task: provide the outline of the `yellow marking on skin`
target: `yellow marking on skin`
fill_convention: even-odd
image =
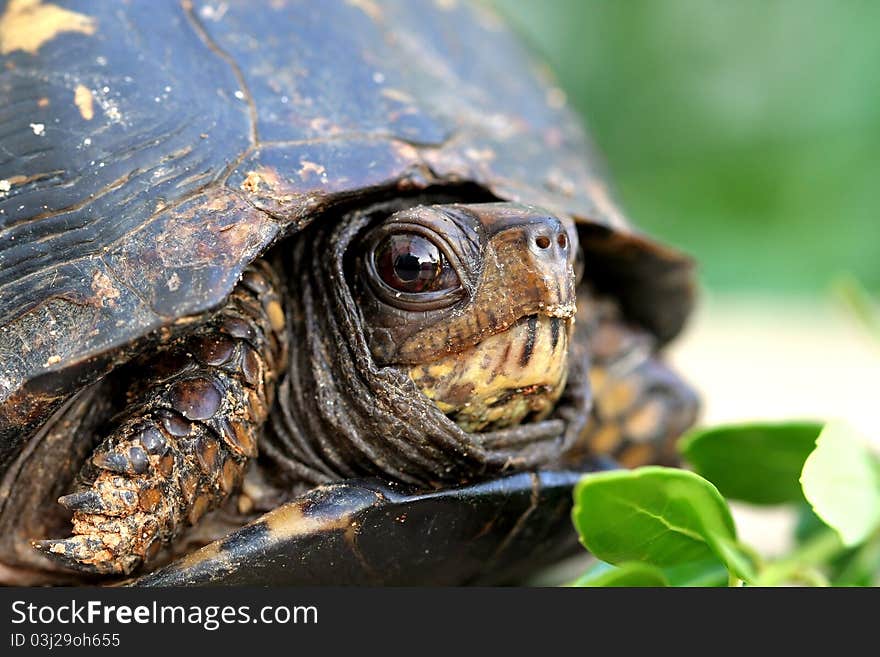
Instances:
[[[254,503],[252,498],[246,494],[242,493],[244,494],[239,495],[237,502],[237,509],[240,514],[248,514],[252,511],[254,507]]]
[[[552,343],[551,318],[541,315],[536,322],[530,358],[524,359],[524,350],[529,338],[528,319],[522,319],[506,331],[492,336],[464,352],[444,357],[437,361],[412,367],[408,374],[427,397],[466,431],[480,431],[488,428],[498,429],[518,424],[531,412],[537,420],[549,414],[564,389],[567,373],[567,352],[572,323],[561,320],[556,345]]]
[[[602,392],[601,396],[597,398],[596,402],[601,416],[606,417],[618,417],[630,408],[635,402],[638,396],[639,390],[633,381],[625,379],[610,383]]]
[[[624,423],[624,430],[628,438],[635,441],[645,441],[656,435],[658,427],[661,426],[665,416],[665,409],[663,401],[659,399],[652,399],[629,416]]]
[[[650,444],[638,444],[627,448],[619,455],[618,460],[624,467],[633,468],[643,465],[654,460],[655,454],[655,447]]]
[[[621,441],[621,434],[618,426],[614,423],[610,423],[602,426],[592,437],[589,445],[592,452],[600,454],[612,454]]]
[[[6,55],[19,49],[34,55],[46,43],[64,32],[76,32],[91,36],[96,31],[96,22],[92,17],[37,0],[10,0],[6,10],[0,20],[0,54]]]
[[[603,368],[591,367],[588,375],[591,388],[594,394],[597,395],[603,388],[607,380],[607,371]]]
[[[455,367],[454,363],[446,361],[439,364],[435,364],[428,366],[427,371],[428,375],[434,378],[444,378],[453,373]]]
[[[74,97],[74,102],[84,120],[89,121],[94,118],[93,99],[92,92],[84,85],[80,84],[75,88]]]
[[[285,326],[285,318],[283,310],[279,302],[277,301],[271,301],[268,305],[266,309],[269,320],[272,327],[275,331],[282,331]]]

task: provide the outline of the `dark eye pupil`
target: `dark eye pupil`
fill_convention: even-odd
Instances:
[[[432,264],[428,262],[421,262],[417,256],[410,253],[407,254],[400,255],[395,259],[394,266],[394,271],[398,278],[405,282],[411,282],[416,280],[422,272],[423,266]]]
[[[375,263],[377,272],[384,283],[398,291],[413,293],[437,290],[448,284],[446,280],[453,272],[436,245],[426,238],[416,234],[403,234],[388,235],[377,247],[375,253]]]

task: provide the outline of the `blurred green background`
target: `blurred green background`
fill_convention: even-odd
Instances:
[[[710,290],[755,292],[802,296],[825,295],[832,277],[843,271],[854,273],[872,289],[880,288],[880,2],[852,0],[492,0],[551,66],[574,107],[581,113],[604,154],[625,209],[642,228],[694,254],[700,262],[701,280]]]

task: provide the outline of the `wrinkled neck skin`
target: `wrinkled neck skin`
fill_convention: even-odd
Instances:
[[[427,489],[477,480],[506,472],[556,464],[585,428],[590,408],[586,338],[573,329],[574,281],[569,294],[523,255],[522,231],[535,228],[528,221],[511,230],[512,219],[497,211],[497,223],[482,231],[478,257],[462,258],[452,252],[463,289],[456,308],[421,313],[423,322],[401,321],[398,313],[380,311],[361,281],[360,247],[367,233],[389,217],[388,209],[353,213],[336,222],[319,222],[294,238],[286,260],[291,348],[289,368],[280,386],[262,450],[296,490],[345,478],[375,475]],[[480,364],[493,356],[499,364],[494,369],[509,397],[513,388],[533,389],[493,415],[492,406],[502,395],[486,382],[474,379],[474,371],[493,372]],[[464,380],[483,394],[477,414],[462,414],[450,407]],[[502,379],[524,375],[540,380],[517,386]],[[438,376],[437,368],[455,370],[453,377]],[[517,277],[508,276],[519,260]],[[529,291],[511,299],[516,290]],[[509,365],[501,363],[506,349]]]

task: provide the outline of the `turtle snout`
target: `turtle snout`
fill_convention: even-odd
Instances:
[[[567,231],[560,221],[554,217],[547,217],[541,222],[529,224],[523,227],[524,236],[532,252],[539,258],[552,266],[558,266],[562,271],[560,272],[563,276],[567,274],[567,269],[571,259],[571,245]]]
[[[574,267],[577,244],[572,242],[572,238],[563,223],[555,217],[549,216],[537,221],[531,221],[512,230],[521,232],[517,242],[526,244],[527,248],[521,254],[526,270],[530,273],[524,279],[530,279],[538,290],[539,312],[557,316],[568,317],[574,315],[576,295],[576,280]]]

